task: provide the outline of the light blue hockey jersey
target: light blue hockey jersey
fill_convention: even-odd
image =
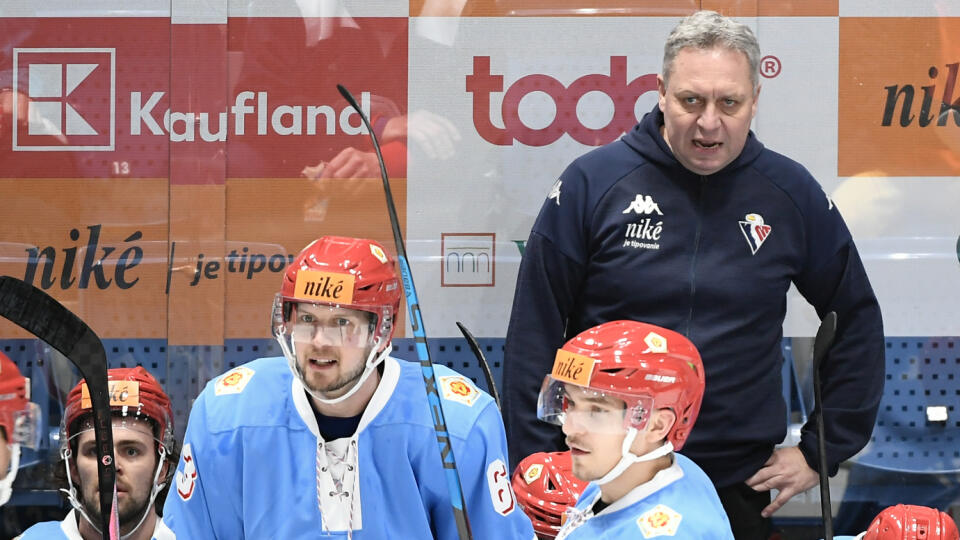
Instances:
[[[164,507],[164,521],[181,538],[238,540],[255,539],[344,538],[349,529],[354,539],[457,539],[451,502],[419,364],[387,358],[380,384],[362,416],[354,436],[326,442],[319,435],[315,417],[300,381],[292,376],[284,357],[260,359],[234,369],[210,382],[193,405],[174,482]],[[504,429],[499,411],[491,397],[477,388],[470,379],[442,366],[434,368],[474,538],[534,539],[532,525],[517,504],[510,483]],[[339,463],[340,478],[333,473]],[[329,454],[335,445],[337,458]]]
[[[30,527],[14,540],[83,540],[79,530],[75,509],[71,510],[63,521],[53,521],[37,523]],[[151,540],[175,540],[175,536],[167,527],[162,519],[158,519]]]
[[[671,536],[688,540],[734,540],[728,519],[713,485],[704,472],[685,456],[674,453],[674,464],[659,472],[648,482],[637,487],[595,515],[592,509],[601,494],[599,486],[591,482],[581,494],[574,508],[569,510],[565,524],[556,540],[611,540],[649,538],[660,536]]]

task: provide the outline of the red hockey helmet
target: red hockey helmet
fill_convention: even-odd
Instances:
[[[138,366],[133,368],[116,368],[108,370],[108,385],[110,397],[110,407],[113,415],[150,420],[154,426],[154,437],[162,443],[168,456],[173,453],[174,437],[173,415],[170,401],[157,380],[143,367]],[[68,444],[73,437],[85,430],[80,421],[93,412],[86,381],[82,380],[68,394],[64,414],[63,431],[61,444]]]
[[[523,459],[515,469],[512,479],[512,486],[521,508],[530,519],[539,538],[555,538],[561,527],[561,519],[564,512],[568,507],[572,507],[585,487],[583,483],[572,474],[571,456],[569,451],[548,453],[544,452],[535,453]]]
[[[863,537],[864,540],[958,540],[958,530],[956,525],[949,515],[936,509],[923,506],[919,506],[898,504],[887,508],[880,512],[872,522]]]
[[[22,375],[14,362],[0,351],[0,427],[2,427],[8,444],[20,444],[35,448],[37,444],[39,417],[39,411],[37,405],[30,402],[30,380]]]
[[[376,314],[376,326],[372,336],[379,339],[379,348],[383,349],[392,338],[401,295],[400,283],[395,270],[395,261],[379,243],[371,240],[343,237],[325,236],[316,240],[304,248],[288,267],[284,274],[281,289],[274,307],[273,331],[278,340],[284,333],[284,327],[290,316],[292,303],[304,302],[364,311]]]
[[[676,451],[682,447],[696,420],[702,400],[705,382],[702,361],[696,347],[681,334],[650,324],[622,320],[605,323],[584,331],[569,341],[558,351],[552,373],[545,378],[538,404],[538,416],[548,422],[562,424],[565,419],[566,385],[573,384],[597,393],[623,400],[627,408],[624,427],[644,428],[652,410],[671,408],[677,419],[667,436]]]

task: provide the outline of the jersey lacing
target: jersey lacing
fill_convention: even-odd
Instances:
[[[351,538],[355,519],[361,527],[358,465],[357,448],[357,441],[355,437],[343,438],[328,442],[318,438],[316,460],[316,472],[318,505],[321,515],[322,528],[326,531],[347,531],[349,540]]]

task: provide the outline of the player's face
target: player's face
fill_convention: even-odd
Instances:
[[[292,334],[298,365],[308,388],[331,399],[341,396],[350,390],[362,375],[368,354],[372,347],[371,314],[368,312],[322,305],[298,303],[291,314],[294,320]]]
[[[593,392],[575,385],[568,384],[565,388],[565,409],[568,413],[562,427],[572,457],[572,472],[578,478],[585,481],[591,481],[602,477],[616,465],[621,455],[621,446],[626,435],[626,429],[624,425],[625,401]]]
[[[701,175],[709,175],[719,171],[739,156],[745,144],[753,117],[756,113],[759,88],[754,91],[747,59],[743,53],[723,47],[717,47],[710,49],[685,48],[676,56],[667,82],[658,77],[659,105],[664,115],[664,137],[676,158],[687,169]]]
[[[149,499],[157,464],[156,442],[149,422],[128,418],[124,419],[115,417],[113,421],[113,434],[116,462],[116,481],[118,500],[118,510],[121,534],[126,534],[136,526],[150,505]],[[88,515],[99,524],[100,515],[99,484],[95,435],[92,429],[79,434],[77,438],[76,472],[83,505]]]

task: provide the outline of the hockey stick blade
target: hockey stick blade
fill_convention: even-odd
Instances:
[[[432,363],[430,359],[422,317],[402,235],[386,168],[382,155],[379,143],[368,118],[351,93],[342,85],[338,84],[337,89],[357,113],[368,130],[378,159],[387,207],[397,253],[409,315],[428,400],[433,418],[436,437],[445,474],[458,534],[460,540],[470,540],[472,536],[464,499],[451,441],[446,424]]]
[[[456,324],[466,340],[472,352],[473,352],[481,366],[488,386],[489,392],[494,399],[498,409],[502,409],[500,397],[491,371],[488,363],[476,339],[468,329],[459,321]]]
[[[813,374],[815,406],[817,410],[816,423],[818,436],[819,474],[821,501],[821,508],[824,530],[824,540],[833,540],[832,523],[832,510],[830,498],[829,481],[827,470],[825,427],[823,413],[822,390],[820,374],[822,363],[834,341],[837,319],[835,312],[829,312],[823,319],[817,332],[814,343],[813,360]]]
[[[23,328],[61,353],[75,365],[87,384],[93,408],[95,442],[97,447],[101,518],[101,530],[105,540],[113,540],[109,535],[109,521],[113,504],[115,484],[115,473],[114,454],[105,351],[99,338],[85,323],[56,300],[37,288],[21,280],[8,276],[0,276],[0,315]]]

